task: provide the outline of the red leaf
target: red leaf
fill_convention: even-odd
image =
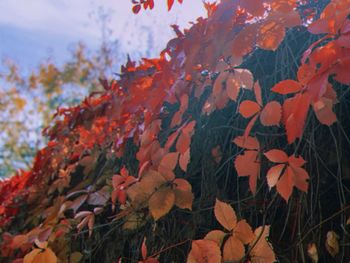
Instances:
[[[141,248],[141,252],[143,260],[145,260],[147,257],[147,251],[146,242],[146,238],[144,238]]]
[[[284,163],[288,162],[288,157],[286,153],[284,151],[276,149],[273,149],[269,151],[264,153],[264,154],[271,162],[278,163]]]
[[[245,9],[247,11],[254,16],[261,16],[264,14],[265,10],[264,6],[262,1],[258,0],[245,0],[239,2],[241,7]]]
[[[274,92],[285,95],[287,94],[296,93],[301,91],[302,87],[299,82],[292,80],[283,80],[275,85],[271,90]]]
[[[292,176],[294,175],[290,173],[290,169],[288,166],[287,168],[284,174],[283,174],[278,182],[276,187],[279,194],[284,198],[287,203],[293,191],[293,185],[294,185]]]
[[[253,116],[259,112],[261,108],[256,102],[248,100],[244,100],[246,101],[241,102],[239,107],[239,111],[241,115],[245,118],[249,118]]]
[[[290,156],[288,159],[289,165],[297,167],[299,167],[303,166],[306,162],[301,156],[297,157],[294,155]]]
[[[298,189],[302,191],[307,192],[308,188],[308,184],[307,180],[309,179],[309,175],[308,174],[303,168],[299,167],[296,167],[290,166],[286,169],[289,169],[288,173],[292,174],[293,182],[293,183]]]
[[[300,93],[293,97],[286,100],[283,105],[283,121],[286,128],[288,142],[289,144],[293,143],[296,139],[301,137],[304,129],[305,122],[309,108],[310,104],[310,96],[306,93]]]
[[[141,5],[140,4],[136,4],[138,5],[134,5],[132,8],[132,12],[135,14],[138,14],[141,9]]]
[[[267,173],[267,179],[268,185],[270,189],[276,185],[279,179],[282,172],[286,165],[284,164],[281,164],[274,166],[269,169]]]
[[[168,11],[170,11],[174,3],[174,0],[167,0]]]
[[[267,103],[261,112],[260,116],[260,120],[263,125],[266,126],[279,125],[281,119],[282,113],[282,108],[280,104],[276,101],[272,101],[268,103]]]
[[[258,114],[256,115],[251,119],[246,127],[245,132],[244,130],[244,135],[243,135],[246,139],[249,136],[250,132],[252,129],[256,121],[259,116]]]

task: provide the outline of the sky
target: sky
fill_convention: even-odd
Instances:
[[[0,58],[10,58],[17,62],[23,70],[29,70],[37,65],[44,59],[51,57],[54,62],[61,63],[69,56],[69,50],[80,41],[84,42],[90,50],[96,49],[101,42],[102,36],[101,15],[107,15],[106,27],[113,32],[109,35],[111,40],[118,40],[122,54],[135,54],[136,59],[140,56],[156,56],[164,48],[166,44],[174,35],[169,25],[178,24],[182,29],[190,26],[189,21],[195,21],[197,17],[206,15],[201,0],[187,0],[181,5],[175,1],[173,9],[168,13],[166,6],[166,0],[155,0],[156,6],[152,11],[141,10],[138,15],[134,15],[131,10],[132,6],[131,0],[0,0]],[[152,50],[148,49],[151,44]]]

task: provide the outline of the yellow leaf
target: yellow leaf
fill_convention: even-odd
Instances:
[[[69,263],[76,263],[80,262],[83,257],[83,256],[80,252],[76,251],[77,252],[74,252],[71,254]]]
[[[173,206],[175,202],[175,194],[173,190],[168,187],[163,187],[165,188],[161,188],[154,193],[151,197],[149,201],[149,209],[154,219],[157,220],[163,216],[168,213]]]
[[[15,98],[13,100],[14,105],[19,109],[17,110],[21,110],[25,107],[26,103],[26,100],[19,97]]]

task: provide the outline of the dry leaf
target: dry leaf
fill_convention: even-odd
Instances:
[[[335,257],[339,252],[339,241],[338,243],[339,236],[333,231],[329,231],[327,234],[326,242],[325,244],[327,251],[332,255],[330,256]]]
[[[235,213],[232,207],[228,204],[220,201],[221,200],[216,199],[216,201],[214,209],[214,213],[216,218],[221,225],[226,229],[230,231],[237,225],[237,218]]]
[[[149,201],[149,209],[154,220],[157,220],[168,213],[171,209],[175,203],[175,194],[173,190],[171,188],[167,187],[162,187],[153,194],[152,195]]]
[[[319,259],[318,257],[318,253],[317,248],[315,243],[310,243],[309,245],[308,243],[308,247],[307,251],[308,255],[312,261],[313,263],[317,263]]]
[[[192,242],[192,248],[189,254],[187,259],[187,263],[221,263],[221,252],[219,247],[214,241],[208,240],[195,240],[193,241]]]

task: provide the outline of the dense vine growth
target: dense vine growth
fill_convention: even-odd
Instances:
[[[52,125],[43,131],[51,141],[37,154],[32,170],[22,171],[0,184],[0,226],[2,231],[1,256],[4,262],[211,262],[304,262],[345,262],[350,260],[349,207],[349,158],[348,92],[350,81],[350,2],[346,0],[321,1],[271,0],[223,0],[217,4],[205,3],[209,18],[198,18],[191,28],[182,32],[173,25],[177,37],[170,41],[157,59],[144,59],[138,64],[130,60],[121,69],[119,80],[101,81],[105,91],[92,94],[76,107],[58,110]],[[154,1],[134,1],[134,13],[153,7]],[[167,1],[170,10],[175,1]]]

